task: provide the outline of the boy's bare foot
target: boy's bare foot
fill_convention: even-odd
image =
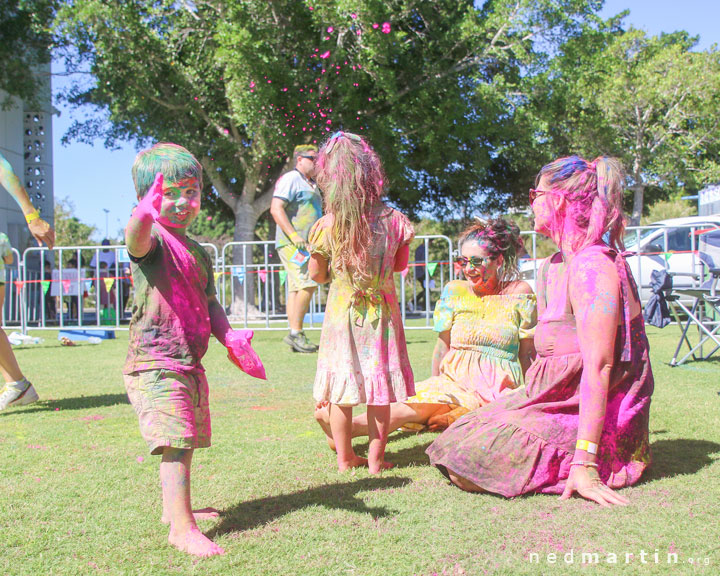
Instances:
[[[168,539],[169,543],[184,552],[201,557],[207,557],[215,555],[221,555],[225,553],[224,549],[205,536],[196,526],[191,526],[188,530],[183,533],[176,533],[171,530]]]
[[[338,461],[338,469],[342,472],[353,468],[367,466],[369,461],[365,458],[360,457],[355,455],[354,457],[347,461],[343,462]]]
[[[329,447],[332,451],[336,451],[335,443],[331,432],[330,423],[329,406],[328,402],[319,402],[316,406],[314,416],[318,423],[326,434]]]
[[[387,470],[392,468],[396,465],[390,462],[384,461],[379,466],[373,465],[369,465],[369,474],[377,474],[383,471],[383,470]]]
[[[218,510],[214,508],[210,507],[200,509],[192,511],[194,517],[196,521],[200,520],[204,520],[218,518],[220,514]],[[163,514],[161,518],[161,522],[165,524],[170,524],[170,519]]]

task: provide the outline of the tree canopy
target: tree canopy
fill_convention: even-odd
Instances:
[[[479,197],[490,207],[504,204],[494,185],[498,161],[497,149],[511,133],[512,115],[506,103],[508,91],[524,72],[546,56],[537,45],[552,46],[581,30],[578,23],[591,15],[600,2],[589,0],[489,0],[478,9],[471,0],[360,0],[350,3],[343,0],[139,1],[72,0],[61,10],[57,29],[74,47],[65,52],[67,68],[90,74],[90,82],[78,82],[68,96],[71,103],[96,105],[106,115],[77,123],[66,137],[90,140],[103,136],[109,146],[117,139],[134,139],[142,143],[166,139],[186,145],[201,161],[214,192],[235,214],[235,239],[250,239],[257,217],[267,209],[276,177],[288,167],[288,156],[296,143],[319,142],[339,128],[367,135],[387,165],[390,198],[410,212],[421,209],[452,210],[453,200]]]
[[[49,62],[52,37],[50,26],[54,12],[53,1],[41,0],[24,1],[20,0],[0,0],[0,88],[8,94],[32,103],[37,93],[39,80],[36,73],[39,66]],[[0,100],[0,106],[6,106],[9,102]]]
[[[692,192],[719,178],[720,124],[717,113],[720,102],[720,54],[716,50],[692,51],[696,40],[683,32],[650,36],[639,30],[622,30],[615,21],[606,26],[586,33],[565,43],[560,54],[552,62],[547,73],[533,79],[534,109],[540,121],[536,127],[540,139],[549,142],[551,150],[563,155],[573,150],[592,158],[601,154],[619,157],[626,167],[632,206],[631,223],[638,224],[643,213],[646,188],[657,191],[656,198],[667,198],[681,190]]]

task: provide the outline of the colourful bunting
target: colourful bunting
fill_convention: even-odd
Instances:
[[[235,266],[232,270],[233,275],[240,283],[244,282],[245,278],[245,270],[244,266]]]
[[[280,270],[279,273],[280,284],[281,286],[285,283],[287,275],[287,272],[284,270]]]
[[[438,264],[437,262],[431,262],[427,264],[428,275],[433,276],[437,268]]]
[[[19,280],[17,280],[13,282],[13,283],[17,289],[18,290],[22,290],[23,286],[24,286],[24,282]]]
[[[46,280],[42,280],[41,283],[43,294],[47,294],[51,284],[51,282]]]
[[[258,273],[258,275],[260,279],[262,282],[266,282],[267,276],[267,270],[259,270]]]
[[[69,294],[71,284],[71,280],[67,279],[63,279],[62,282],[63,292],[67,294],[68,292]]]
[[[409,269],[407,266],[405,269],[401,271],[401,275],[403,279],[405,279],[408,273]]]
[[[115,282],[115,278],[103,278],[103,279],[105,286],[107,292],[110,292]]]

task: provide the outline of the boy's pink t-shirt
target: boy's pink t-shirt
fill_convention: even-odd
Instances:
[[[212,263],[209,255],[197,242],[184,236],[173,234],[157,224],[152,228],[152,245],[150,251],[142,258],[131,257],[131,269],[134,285],[134,299],[129,334],[129,348],[123,373],[128,374],[139,371],[164,369],[182,372],[204,371],[201,361],[207,350],[211,331],[207,298],[216,295]]]

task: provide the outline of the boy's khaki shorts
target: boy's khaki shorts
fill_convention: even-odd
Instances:
[[[317,283],[310,279],[308,268],[309,259],[301,266],[291,260],[297,249],[294,245],[291,244],[277,248],[277,253],[287,273],[286,279],[288,284],[288,288],[290,292],[294,292],[308,288],[317,288]]]
[[[207,380],[204,373],[182,373],[161,369],[136,372],[123,376],[129,399],[138,416],[141,433],[153,455],[161,454],[165,447],[185,449],[205,448],[211,446],[211,425],[208,394],[209,390]]]

